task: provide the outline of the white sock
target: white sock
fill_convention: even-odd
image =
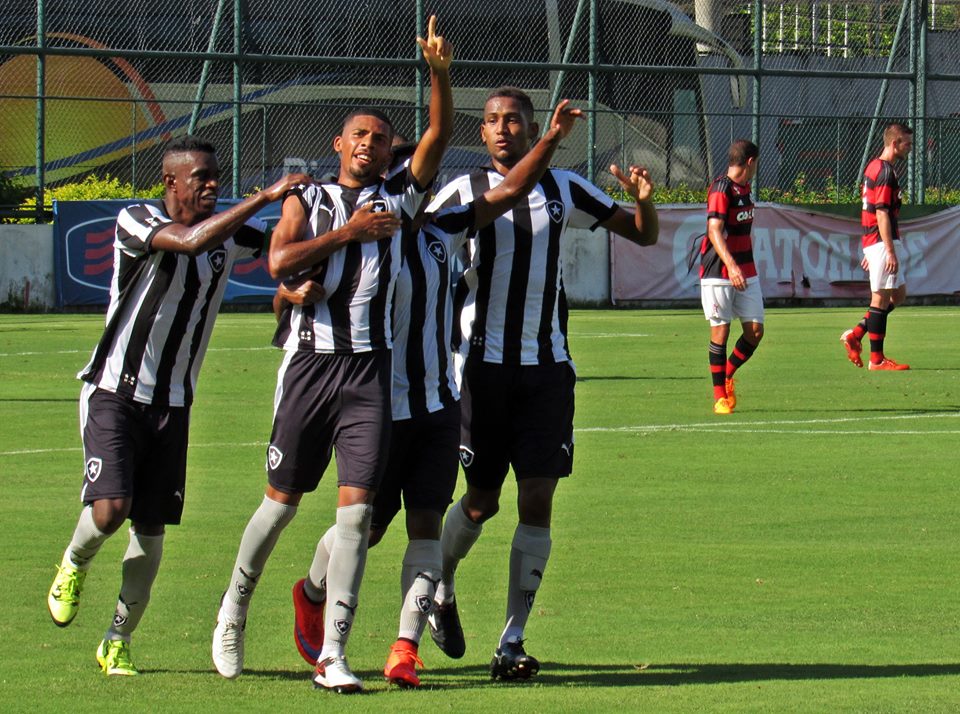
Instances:
[[[88,570],[91,562],[104,542],[109,538],[109,534],[103,532],[98,529],[94,522],[92,505],[88,505],[83,508],[79,517],[76,528],[69,545],[63,555],[61,565],[67,567],[72,567],[82,571]]]
[[[413,540],[408,543],[403,559],[401,573],[401,585],[402,605],[400,615],[398,638],[406,639],[419,644],[429,614],[433,606],[442,561],[440,541],[435,540]]]
[[[137,533],[132,527],[129,532],[129,544],[122,563],[122,579],[120,591],[112,623],[106,632],[105,639],[122,639],[128,641],[141,620],[150,599],[152,587],[160,565],[162,555],[164,534],[149,536]]]
[[[304,591],[308,598],[315,603],[323,602],[326,597],[326,577],[331,553],[334,546],[336,535],[336,525],[329,528],[321,538],[316,546],[315,555],[304,583]]]
[[[441,581],[437,588],[436,601],[442,603],[450,603],[454,598],[454,586],[455,572],[460,562],[468,553],[482,532],[482,524],[475,523],[466,516],[461,499],[449,508],[445,518],[441,536],[442,566]]]
[[[272,500],[265,496],[261,504],[248,522],[241,541],[230,584],[223,599],[222,606],[225,616],[232,620],[240,620],[244,618],[260,576],[283,530],[296,515],[297,507],[283,504]]]
[[[365,566],[369,534],[369,527],[373,509],[371,505],[358,504],[337,508],[336,534],[327,569],[327,602],[325,610],[325,636],[320,658],[342,655],[349,637],[358,604],[359,591]]]
[[[550,529],[527,525],[520,523],[516,528],[511,548],[506,618],[506,626],[501,636],[500,647],[509,640],[523,639],[524,629],[533,606],[536,593],[541,583],[551,549]]]

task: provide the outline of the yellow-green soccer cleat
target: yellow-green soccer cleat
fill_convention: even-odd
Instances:
[[[123,640],[103,640],[97,649],[96,658],[101,670],[107,675],[135,676],[139,674],[130,657],[130,644]]]
[[[65,627],[71,623],[78,612],[81,590],[88,571],[80,571],[69,566],[57,566],[58,572],[48,593],[48,609],[55,624],[61,627]]]

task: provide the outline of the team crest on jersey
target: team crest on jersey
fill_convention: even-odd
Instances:
[[[213,250],[212,250],[207,253],[207,258],[212,270],[216,273],[220,273],[224,268],[226,261],[226,249],[219,247]]]
[[[268,454],[267,454],[269,469],[275,470],[280,464],[284,456],[282,451],[274,445],[271,444],[268,449]]]
[[[86,478],[92,483],[96,481],[102,472],[102,458],[95,457],[87,460],[85,467]]]
[[[475,453],[465,445],[461,445],[459,451],[459,457],[461,462],[464,467],[470,467],[474,461]]]
[[[433,239],[428,243],[427,248],[430,255],[441,265],[446,263],[447,257],[447,252],[443,242],[438,239]]]
[[[563,220],[565,211],[563,203],[557,200],[551,200],[546,203],[547,212],[551,220],[555,223],[561,223]]]
[[[386,201],[381,198],[375,198],[368,202],[372,207],[372,213],[381,213],[389,211]]]

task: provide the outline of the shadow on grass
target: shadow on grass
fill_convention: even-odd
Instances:
[[[891,678],[960,675],[960,664],[883,664],[879,665],[823,663],[800,664],[778,663],[748,663],[698,664],[675,663],[642,665],[589,664],[575,665],[546,662],[534,681],[541,686],[588,686],[611,687],[668,686],[785,680],[880,679]],[[489,669],[485,666],[430,668],[423,673],[424,683],[432,688],[458,688],[489,684]],[[429,682],[432,676],[444,677],[442,682]]]

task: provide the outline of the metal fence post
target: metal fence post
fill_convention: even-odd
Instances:
[[[414,69],[415,79],[415,133],[414,140],[419,141],[424,130],[424,100],[423,96],[424,92],[424,81],[423,68],[419,65]],[[415,29],[416,36],[420,36],[424,26],[424,5],[423,0],[416,0],[415,15],[416,28]],[[422,52],[417,44],[414,51],[414,58],[419,60],[422,56]]]
[[[37,0],[37,44],[38,50],[36,84],[37,89],[35,123],[36,138],[35,149],[37,185],[36,196],[36,222],[41,224],[44,220],[45,150],[45,84],[46,54],[42,51],[46,48],[45,35],[45,11],[44,0]]]
[[[587,179],[591,182],[595,182],[596,166],[596,158],[595,154],[596,142],[596,107],[597,103],[596,92],[597,31],[597,0],[590,0],[589,27],[589,56],[588,60],[590,66],[588,78],[588,146],[587,169]]]
[[[242,67],[239,56],[242,51],[242,25],[241,0],[234,0],[234,53],[237,57],[233,64],[233,98],[232,145],[233,151],[232,164],[232,196],[237,199],[240,195],[241,155],[241,110],[242,88]]]
[[[927,165],[926,138],[926,86],[927,64],[927,0],[917,0],[919,8],[919,15],[917,24],[918,40],[918,51],[916,81],[917,96],[916,101],[917,120],[914,128],[915,134],[915,149],[913,153],[917,156],[918,164],[916,175],[916,201],[921,205],[925,203],[925,181]]]
[[[760,146],[761,86],[762,54],[762,0],[754,0],[753,9],[753,20],[754,40],[753,44],[754,58],[754,70],[752,112],[753,110],[752,125],[752,140],[755,145]],[[754,199],[759,201],[760,183],[760,176],[758,171],[752,186]]]
[[[136,116],[137,105],[135,101],[131,101],[131,189],[132,197],[137,197],[136,184],[137,180],[136,173],[137,133]]]

